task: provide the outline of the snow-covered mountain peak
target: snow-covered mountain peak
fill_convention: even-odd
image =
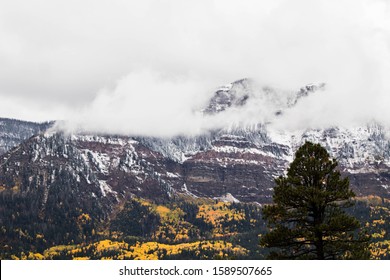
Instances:
[[[295,91],[279,89],[267,86],[260,85],[251,79],[242,79],[218,88],[206,107],[202,111],[204,115],[213,115],[225,112],[237,113],[237,111],[243,114],[254,116],[258,114],[264,117],[268,121],[276,116],[280,115],[286,110],[296,105],[300,99],[304,98],[315,92],[325,88],[325,83],[315,84],[309,84]]]
[[[249,97],[249,95],[253,92],[252,87],[253,82],[248,79],[242,79],[229,84],[223,86],[217,89],[214,95],[210,100],[208,106],[201,111],[205,114],[215,114],[226,110],[230,108],[239,107],[244,105]]]

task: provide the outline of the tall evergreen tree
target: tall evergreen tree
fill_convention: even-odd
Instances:
[[[269,258],[275,259],[369,259],[368,238],[356,232],[360,226],[359,222],[353,217],[345,213],[344,209],[353,205],[352,199],[355,195],[349,187],[349,178],[341,178],[341,174],[337,169],[337,162],[331,158],[325,149],[318,144],[307,142],[297,150],[294,160],[288,169],[287,176],[281,176],[275,180],[276,185],[274,189],[273,204],[264,207],[263,214],[271,230],[261,238],[261,245],[272,249]]]

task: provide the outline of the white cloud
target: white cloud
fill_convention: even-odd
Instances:
[[[292,90],[311,82],[326,82],[329,90],[309,98],[280,120],[288,126],[302,124],[314,126],[338,123],[347,124],[374,119],[390,122],[387,106],[390,102],[390,29],[389,0],[299,0],[295,1],[277,0],[155,1],[107,1],[5,0],[0,2],[0,35],[2,42],[0,49],[0,115],[40,120],[49,119],[71,119],[74,125],[88,126],[92,130],[102,130],[119,133],[135,132],[150,135],[168,135],[201,131],[217,124],[223,124],[232,118],[238,121],[246,116],[221,117],[219,121],[201,120],[192,112],[218,86],[245,77],[255,78],[259,83]],[[252,110],[254,118],[264,119],[264,115]]]
[[[144,70],[145,71],[132,73],[119,80],[114,89],[105,89],[99,92],[96,98],[71,118],[69,123],[67,123],[68,128],[75,130],[88,130],[94,132],[104,132],[124,134],[155,136],[169,136],[177,134],[196,134],[202,132],[203,124],[203,119],[198,111],[192,110],[191,108],[201,108],[207,100],[204,99],[206,89],[202,87],[202,83],[191,80],[184,77],[165,77],[160,74]]]

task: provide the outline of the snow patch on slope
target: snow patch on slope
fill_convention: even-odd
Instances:
[[[111,193],[115,195],[115,197],[117,196],[117,192],[113,191],[112,189],[107,182],[103,180],[99,180],[99,185],[101,192],[104,197]]]
[[[220,197],[216,197],[212,198],[223,202],[237,203],[240,203],[240,201],[234,197],[231,193],[226,193],[226,194]]]

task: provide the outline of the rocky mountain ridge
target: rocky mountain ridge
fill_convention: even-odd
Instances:
[[[358,195],[378,195],[385,198],[390,198],[390,141],[385,128],[379,124],[372,123],[365,126],[350,128],[337,127],[291,133],[270,130],[266,123],[253,126],[215,130],[203,135],[192,137],[185,136],[169,138],[136,137],[105,135],[68,134],[54,131],[38,134],[5,153],[0,160],[0,183],[2,190],[14,192],[24,196],[32,192],[36,192],[40,213],[45,213],[46,202],[53,197],[75,198],[77,207],[86,210],[95,209],[102,218],[110,216],[121,203],[130,197],[135,196],[156,200],[172,199],[177,196],[206,197],[234,201],[267,203],[271,201],[274,178],[284,173],[296,149],[306,141],[318,142],[328,149],[331,155],[339,161],[341,172],[350,178],[352,187]],[[204,112],[206,114],[216,114],[233,108],[245,108],[246,104],[255,98],[276,104],[273,109],[276,117],[308,95],[322,89],[324,85],[308,85],[296,92],[289,93],[281,99],[276,100],[272,89],[262,88],[260,97],[251,91],[250,80],[241,80],[217,90]]]
[[[0,155],[4,153],[32,136],[40,133],[45,131],[55,123],[51,122],[38,123],[5,118],[0,118]]]
[[[114,244],[109,239],[127,241],[122,245],[130,250],[131,244],[142,244],[147,241],[167,243],[198,242],[205,238],[213,241],[232,240],[234,244],[248,248],[253,258],[259,258],[258,239],[265,226],[261,218],[261,205],[272,202],[274,178],[285,173],[297,148],[306,141],[318,142],[339,162],[339,168],[343,175],[349,177],[352,188],[359,197],[354,213],[360,217],[364,225],[371,223],[375,233],[379,256],[386,257],[386,250],[381,249],[388,239],[382,232],[387,232],[388,209],[380,205],[388,205],[390,197],[390,142],[388,129],[382,125],[374,122],[355,127],[332,127],[324,129],[311,129],[294,132],[275,130],[272,125],[272,121],[283,116],[285,112],[313,94],[320,94],[325,85],[308,85],[296,91],[284,92],[269,88],[252,89],[251,80],[241,80],[218,89],[202,112],[206,118],[222,114],[256,112],[258,104],[267,104],[258,108],[267,110],[266,122],[242,125],[233,125],[223,128],[211,130],[199,136],[180,136],[169,138],[143,137],[64,132],[52,123],[38,124],[0,118],[0,142],[3,148],[0,158],[0,249],[2,258],[73,258],[76,251],[78,256],[96,257],[100,254],[112,256],[112,252],[102,247],[102,252],[92,252],[95,244]],[[189,256],[187,250],[181,257]]]

